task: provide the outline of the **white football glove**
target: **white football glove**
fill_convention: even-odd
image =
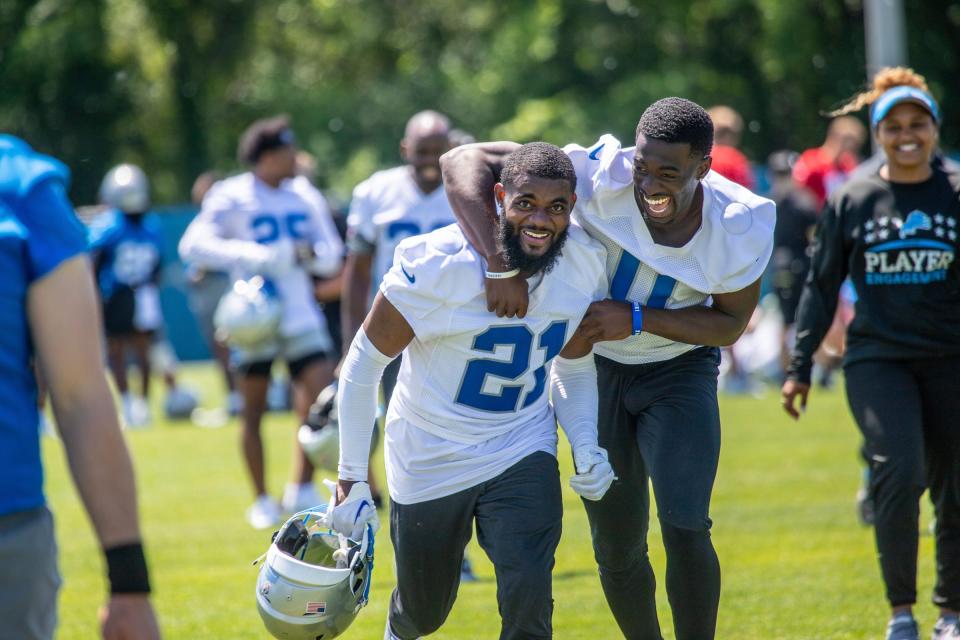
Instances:
[[[289,273],[295,267],[297,258],[296,248],[293,242],[287,239],[282,239],[268,246],[270,250],[262,267],[262,273],[267,276],[276,279],[280,279]]]
[[[604,495],[616,478],[608,459],[607,450],[595,445],[579,446],[574,451],[574,460],[577,474],[570,478],[569,484],[576,493],[585,499],[598,502]]]
[[[328,504],[325,518],[327,526],[334,531],[351,539],[357,541],[361,540],[365,528],[369,525],[375,534],[378,530],[380,525],[368,483],[359,481],[352,485],[346,498],[341,505],[336,503],[336,488],[332,488],[332,497]]]

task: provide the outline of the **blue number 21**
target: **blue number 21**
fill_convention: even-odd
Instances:
[[[529,368],[533,334],[526,325],[495,326],[474,337],[473,350],[492,354],[498,346],[514,347],[510,361],[504,361],[481,358],[469,361],[456,397],[457,403],[482,410],[494,412],[516,412],[523,385],[503,385],[499,394],[484,393],[483,387],[488,375],[509,380],[516,380],[525,374]],[[562,349],[566,335],[567,321],[555,321],[540,335],[537,346],[544,351],[544,364],[534,371],[535,387],[526,394],[522,404],[524,408],[534,403],[544,393],[546,382],[546,366]]]

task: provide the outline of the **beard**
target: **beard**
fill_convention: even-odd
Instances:
[[[508,270],[519,269],[521,273],[528,277],[535,275],[540,272],[547,274],[552,270],[560,254],[568,234],[566,229],[554,236],[552,244],[542,256],[531,256],[525,253],[522,247],[519,233],[505,219],[501,217],[498,236],[500,243],[504,250]]]

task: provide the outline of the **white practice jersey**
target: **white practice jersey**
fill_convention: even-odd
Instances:
[[[430,194],[424,194],[415,183],[409,166],[401,166],[377,172],[357,186],[354,190],[348,218],[348,242],[351,252],[374,253],[371,277],[374,293],[393,262],[394,254],[398,244],[406,238],[429,232],[456,222],[442,185]]]
[[[573,162],[578,178],[578,200],[572,216],[607,248],[606,269],[609,280],[608,296],[616,300],[637,301],[648,307],[672,309],[711,304],[711,294],[740,291],[761,277],[771,256],[776,213],[774,203],[711,171],[703,180],[703,218],[701,227],[686,245],[676,248],[655,244],[634,198],[632,171],[635,147],[623,148],[612,135],[604,135],[590,149],[568,144],[564,149]],[[596,343],[594,352],[624,364],[634,364],[665,361],[697,347],[646,333],[621,340]]]
[[[397,249],[395,262],[379,289],[408,321],[416,336],[404,352],[398,380],[388,412],[385,435],[388,482],[392,499],[404,504],[438,498],[476,485],[495,476],[531,453],[544,450],[556,455],[556,421],[547,400],[550,362],[574,333],[591,302],[607,295],[603,247],[573,224],[561,256],[550,274],[530,279],[530,302],[526,318],[500,318],[487,310],[483,279],[486,265],[455,224],[434,232],[405,240]]]
[[[288,337],[316,330],[326,330],[326,323],[314,297],[311,275],[332,276],[339,271],[342,259],[343,245],[334,225],[323,196],[312,186],[296,180],[287,181],[278,188],[271,187],[248,172],[216,183],[204,198],[201,210],[185,232],[180,244],[180,253],[185,262],[202,269],[228,272],[234,280],[257,275],[251,272],[247,258],[253,250],[285,243],[289,244],[310,243],[318,259],[309,267],[294,265],[285,274],[272,280],[284,307],[280,331],[283,336]]]

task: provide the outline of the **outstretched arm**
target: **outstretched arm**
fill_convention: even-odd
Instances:
[[[460,146],[444,154],[440,160],[446,194],[460,226],[471,245],[485,257],[490,272],[503,272],[508,270],[497,240],[498,216],[493,197],[493,187],[497,183],[504,158],[521,145],[511,142],[489,142]],[[513,277],[504,279],[485,279],[488,311],[495,311],[498,317],[524,317],[528,306],[528,292],[525,278]]]

